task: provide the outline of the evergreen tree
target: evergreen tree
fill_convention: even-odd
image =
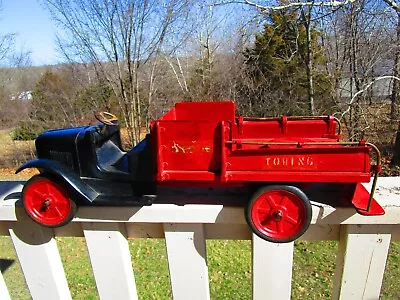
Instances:
[[[330,94],[332,90],[331,81],[322,68],[318,69],[325,60],[322,47],[318,41],[320,33],[316,29],[311,29],[311,49],[308,49],[306,29],[296,10],[269,11],[263,31],[255,36],[255,44],[244,52],[246,68],[245,77],[241,84],[241,102],[239,106],[249,114],[258,115],[302,115],[309,114],[308,97],[308,81],[306,69],[307,59],[307,51],[311,51],[314,64],[313,76],[314,80],[314,95],[318,112],[323,113],[332,106]]]

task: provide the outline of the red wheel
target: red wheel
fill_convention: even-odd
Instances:
[[[249,225],[255,234],[267,241],[281,243],[290,242],[301,236],[308,228],[311,221],[312,210],[310,202],[307,196],[299,189],[294,186],[267,186],[262,188],[255,193],[251,199],[246,209],[246,218]]]
[[[70,222],[74,215],[76,210],[76,203],[70,199],[66,191],[58,182],[43,176],[38,175],[31,178],[25,185],[22,192],[22,201],[26,212],[35,222],[48,227],[57,227],[62,226]]]

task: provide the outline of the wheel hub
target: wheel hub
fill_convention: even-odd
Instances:
[[[281,221],[283,218],[283,212],[280,210],[277,211],[273,214],[275,222],[276,221]]]
[[[51,199],[45,199],[42,203],[41,211],[46,211],[49,207],[51,203]]]
[[[310,222],[310,205],[306,196],[303,197],[295,188],[282,186],[282,188],[272,189],[266,188],[260,193],[254,197],[250,206],[249,205],[250,213],[248,216],[249,223],[255,233],[264,239],[276,242],[286,242],[291,241],[298,237],[307,229]]]

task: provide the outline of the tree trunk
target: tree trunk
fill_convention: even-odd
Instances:
[[[312,7],[310,7],[307,16],[305,13],[303,8],[301,11],[302,17],[306,31],[306,43],[307,45],[305,61],[307,80],[308,99],[309,109],[309,115],[315,115],[314,91],[313,80],[313,55],[311,31],[311,19],[312,13],[311,11]]]
[[[351,45],[350,50],[350,67],[352,75],[351,88],[354,83],[356,93],[361,90],[361,85],[360,80],[358,74],[358,39],[357,12],[356,5],[357,4],[353,3],[351,9],[351,13],[350,34],[351,38],[350,45]],[[351,122],[352,130],[353,134],[349,137],[351,141],[356,141],[361,138],[360,123],[360,113],[361,113],[359,105],[360,100],[358,95],[354,102],[354,106],[351,106],[351,114],[350,118],[354,118]],[[351,97],[353,97],[353,93],[351,93]]]
[[[398,117],[398,94],[399,84],[398,80],[394,79],[393,80],[392,86],[391,103],[391,110],[390,117],[393,125],[396,121]],[[397,30],[397,41],[393,70],[393,74],[394,78],[399,76],[399,71],[400,49],[400,15],[398,12],[397,17],[398,17]]]
[[[394,124],[398,117],[398,95],[399,83],[397,79],[393,79],[391,99],[391,122]],[[398,78],[399,74],[400,50],[400,13],[397,14],[398,19],[397,28],[397,42],[395,56],[395,60],[393,68],[393,76]],[[393,166],[400,166],[400,121],[399,126],[397,130],[395,143],[393,151],[393,156],[390,165]]]
[[[393,151],[393,155],[392,159],[390,163],[391,166],[400,166],[400,123],[399,121],[399,125],[397,130],[395,143]]]

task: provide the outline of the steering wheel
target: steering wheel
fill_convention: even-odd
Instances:
[[[99,111],[101,112],[96,112],[94,115],[97,120],[102,123],[106,125],[115,126],[119,125],[119,122],[118,117],[111,113],[103,111]]]

